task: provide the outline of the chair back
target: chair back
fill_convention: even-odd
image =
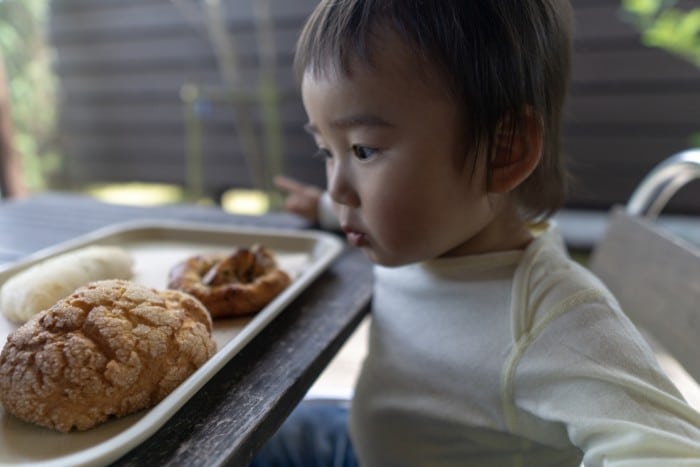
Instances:
[[[696,381],[700,381],[700,246],[684,240],[656,224],[653,220],[676,191],[689,181],[700,177],[700,150],[692,150],[676,154],[660,164],[643,180],[625,208],[617,207],[612,211],[606,232],[593,250],[589,266],[606,284],[616,296],[625,312],[635,324],[672,355]]]

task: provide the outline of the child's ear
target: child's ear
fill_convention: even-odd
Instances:
[[[537,166],[541,158],[542,147],[543,127],[541,119],[531,109],[527,109],[520,118],[520,122],[514,123],[511,116],[504,117],[499,124],[494,141],[494,151],[491,156],[491,173],[487,191],[504,194],[514,190],[532,173]]]

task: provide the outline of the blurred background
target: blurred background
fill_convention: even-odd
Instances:
[[[301,128],[306,119],[291,68],[295,38],[317,0],[0,0],[0,143],[0,185],[6,198],[50,190],[87,193],[104,200],[138,204],[194,202],[218,205],[235,212],[260,212],[279,207],[280,197],[271,187],[271,178],[279,172],[323,186],[323,166],[311,157],[315,144]],[[572,89],[566,111],[565,146],[574,180],[567,209],[605,211],[615,204],[624,204],[640,181],[658,162],[681,150],[700,146],[700,0],[571,0],[577,15]],[[700,186],[692,182],[675,196],[664,211],[700,215]]]

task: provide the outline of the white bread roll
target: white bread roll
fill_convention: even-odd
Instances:
[[[69,295],[77,288],[93,281],[109,279],[131,279],[133,260],[130,254],[122,248],[110,246],[91,246],[67,253],[40,262],[17,274],[6,281],[0,290],[0,310],[9,320],[20,324],[27,321],[38,312],[48,308],[61,299]]]

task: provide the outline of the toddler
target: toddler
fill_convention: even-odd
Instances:
[[[564,0],[322,0],[308,21],[298,42],[296,63],[311,134],[326,165],[327,191],[337,222],[351,244],[361,249],[375,265],[375,289],[368,349],[346,422],[341,407],[324,419],[295,412],[255,460],[258,465],[462,466],[661,466],[700,466],[700,415],[688,406],[657,364],[653,353],[601,282],[569,258],[556,228],[545,220],[564,203],[566,178],[560,143],[561,116],[569,79],[572,27],[570,5]],[[289,192],[287,209],[314,219],[322,191],[285,178],[278,185]],[[317,441],[318,453],[302,453],[302,445],[293,441],[302,431]],[[324,454],[339,463],[318,460]]]

